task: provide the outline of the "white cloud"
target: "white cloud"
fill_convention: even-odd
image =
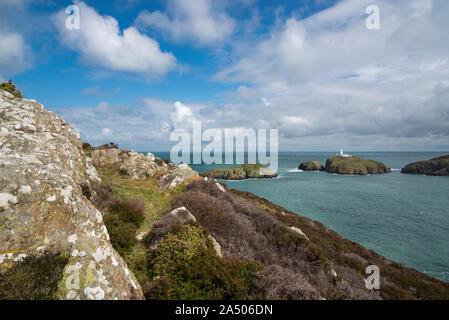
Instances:
[[[169,0],[167,4],[167,13],[157,11],[151,12],[145,11],[141,12],[136,20],[136,25],[143,28],[154,28],[160,30],[170,38],[176,41],[194,40],[201,45],[213,44],[221,41],[229,37],[233,32],[235,25],[235,21],[223,11],[214,10],[212,0]]]
[[[135,102],[136,108],[126,108],[105,103],[93,108],[67,108],[54,110],[80,129],[84,139],[95,144],[109,142],[101,134],[102,128],[109,128],[114,133],[112,139],[124,146],[145,150],[168,150],[170,131],[179,126],[187,128],[192,119],[202,120],[203,128],[279,128],[280,149],[338,149],[342,146],[351,149],[381,149],[400,150],[449,148],[449,33],[449,2],[420,0],[376,1],[381,10],[381,31],[370,31],[365,28],[364,6],[372,2],[363,0],[346,0],[331,8],[302,20],[292,17],[273,29],[270,34],[261,36],[259,41],[234,48],[235,61],[215,76],[222,81],[238,83],[237,89],[224,93],[224,103],[186,103],[147,98]]]
[[[70,30],[66,28],[65,23],[67,16],[64,9],[54,16],[55,23],[59,31],[61,42],[68,47],[76,51],[80,54],[82,60],[86,63],[117,71],[134,72],[152,76],[163,75],[176,67],[176,60],[173,54],[161,51],[158,42],[141,33],[134,27],[130,27],[121,32],[117,21],[114,17],[100,15],[96,10],[82,2],[75,3],[80,9],[80,30]]]
[[[268,107],[272,105],[273,104],[266,99],[267,98],[262,97],[261,100],[266,107]]]
[[[449,100],[444,99],[449,93],[448,81],[449,75],[449,18],[449,2],[426,0],[393,1],[380,0],[375,3],[380,7],[381,29],[372,31],[365,28],[365,8],[372,4],[372,0],[345,0],[330,8],[302,20],[294,16],[273,28],[271,32],[250,45],[246,44],[234,48],[235,60],[216,74],[215,80],[241,84],[235,92],[227,92],[227,96],[239,107],[242,121],[246,118],[249,123],[254,116],[252,110],[254,104],[267,105],[259,96],[269,96],[274,107],[257,113],[259,119],[267,121],[270,127],[278,128],[285,147],[299,148],[307,145],[326,146],[330,143],[363,146],[389,146],[415,148],[433,145],[449,146]]]
[[[112,130],[109,128],[103,128],[101,132],[101,133],[104,137],[109,138],[112,136]]]
[[[99,145],[113,141],[126,148],[132,148],[143,151],[167,149],[170,145],[169,139],[171,131],[177,128],[185,128],[189,130],[192,126],[192,120],[201,119],[207,125],[206,119],[200,116],[200,111],[204,106],[195,104],[188,106],[180,102],[174,102],[152,98],[142,98],[134,101],[132,108],[103,102],[95,107],[73,107],[53,108],[51,109],[76,128],[81,134],[83,140],[95,145]]]
[[[31,49],[20,34],[16,33],[10,33],[0,30],[0,76],[7,77],[19,73],[24,70],[31,66],[31,62],[32,58]]]
[[[170,118],[174,127],[178,127],[184,125],[188,122],[192,122],[195,118],[192,109],[178,101],[174,103],[175,111],[170,113]]]

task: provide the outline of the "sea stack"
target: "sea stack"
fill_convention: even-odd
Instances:
[[[320,162],[316,161],[307,161],[302,163],[298,166],[299,171],[300,170],[307,171],[325,171],[325,168]]]

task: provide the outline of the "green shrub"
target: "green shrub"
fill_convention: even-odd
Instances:
[[[149,273],[151,281],[147,284],[147,298],[152,299],[243,299],[247,297],[253,286],[253,281],[256,272],[262,269],[260,263],[243,261],[236,258],[221,258],[217,256],[207,235],[200,227],[193,225],[187,225],[180,227],[173,233],[168,234],[159,244],[156,250],[150,252],[148,261]]]
[[[130,251],[136,240],[135,237],[137,229],[133,223],[125,222],[121,219],[119,215],[110,213],[104,216],[104,222],[107,228],[110,238],[112,244],[114,248],[118,251],[120,255],[123,255]]]
[[[145,206],[145,202],[141,200],[135,199],[130,200],[118,201],[110,207],[110,213],[118,215],[122,221],[126,223],[130,223],[134,224],[138,228],[142,224],[145,218],[144,213]]]
[[[0,89],[3,90],[4,90],[12,94],[16,97],[19,98],[23,98],[21,91],[16,89],[16,85],[12,83],[12,80],[10,80],[7,82],[0,83]]]
[[[44,253],[43,255],[37,256],[29,256],[25,258],[20,262],[15,263],[12,267],[0,274],[0,300],[46,300],[55,299],[55,294],[57,290],[58,284],[63,275],[63,270],[68,261],[68,256],[63,254],[56,254]]]
[[[83,150],[90,150],[92,147],[89,143],[85,142],[83,142],[82,145]]]

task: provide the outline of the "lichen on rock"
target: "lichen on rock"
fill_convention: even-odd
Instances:
[[[58,288],[57,297],[61,299],[142,299],[143,295],[140,287],[123,260],[112,247],[101,214],[83,194],[82,186],[89,185],[91,181],[98,182],[100,179],[94,167],[83,151],[80,136],[69,124],[34,100],[16,98],[4,91],[0,90],[0,236],[0,268],[13,264],[21,257],[38,255],[45,251],[56,253],[70,252],[70,256]]]

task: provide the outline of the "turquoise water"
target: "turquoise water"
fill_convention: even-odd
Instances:
[[[399,262],[442,280],[449,281],[449,177],[436,177],[417,175],[408,175],[400,173],[400,168],[411,162],[433,158],[448,153],[440,152],[348,152],[356,156],[381,161],[394,170],[390,174],[359,176],[347,176],[331,174],[324,172],[300,172],[296,169],[301,162],[309,160],[318,160],[324,164],[326,159],[334,155],[330,152],[279,153],[279,177],[275,179],[232,181],[224,181],[228,187],[251,192],[297,213],[323,223],[343,236],[359,243],[394,261]],[[227,167],[223,165],[219,166],[191,165],[196,171],[204,172],[214,167]],[[167,158],[168,153],[157,155]]]

